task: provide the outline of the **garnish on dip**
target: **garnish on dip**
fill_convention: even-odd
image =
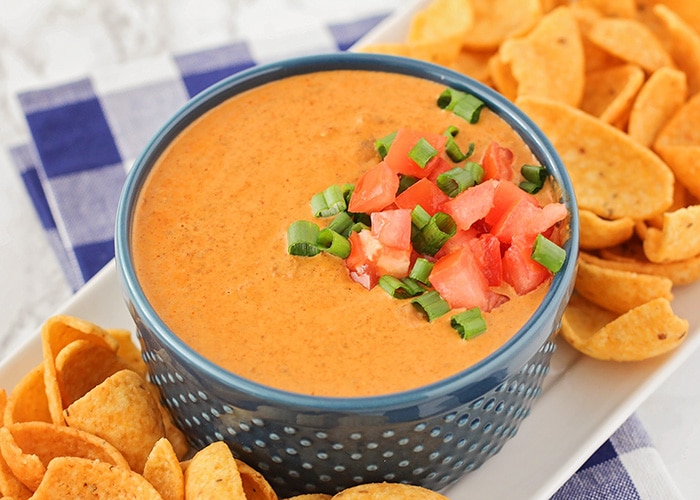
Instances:
[[[450,324],[466,340],[486,332],[487,327],[482,314],[508,301],[514,295],[523,295],[533,290],[561,268],[567,252],[551,239],[555,225],[566,218],[568,209],[561,203],[540,204],[534,194],[542,189],[548,177],[546,169],[539,165],[524,165],[520,168],[521,180],[513,180],[513,152],[494,141],[490,144],[479,163],[469,159],[475,148],[471,142],[464,153],[454,139],[461,131],[452,125],[443,134],[402,128],[374,141],[380,161],[362,175],[354,185],[332,185],[312,197],[311,206],[314,217],[332,220],[323,229],[315,222],[299,220],[288,226],[288,254],[300,256],[311,256],[326,252],[344,259],[350,277],[369,290],[378,285],[395,299],[409,300],[429,322],[453,310],[462,309],[451,318]],[[483,103],[472,95],[447,88],[438,98],[437,105],[474,124],[478,122]]]

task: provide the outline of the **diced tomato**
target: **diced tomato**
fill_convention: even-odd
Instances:
[[[434,215],[438,210],[441,204],[450,199],[438,186],[427,178],[422,178],[404,191],[396,197],[395,203],[397,207],[411,210],[417,205],[421,205],[430,215]]]
[[[384,160],[392,169],[395,172],[413,176],[419,178],[427,177],[433,168],[438,164],[440,155],[444,151],[447,139],[445,135],[439,134],[422,132],[406,128],[401,128],[398,131]],[[411,150],[422,137],[438,151],[438,155],[431,159],[424,168],[413,161],[408,155]]]
[[[503,214],[510,210],[519,200],[524,199],[536,206],[540,206],[537,198],[521,189],[513,183],[505,182],[499,182],[494,194],[494,205],[485,218],[487,224],[492,226],[501,218]]]
[[[435,255],[435,259],[439,259],[450,253],[451,253],[460,249],[471,241],[479,237],[480,232],[473,228],[468,229],[470,230],[464,230],[458,229],[454,236],[451,237]]]
[[[433,166],[431,171],[427,178],[435,183],[439,175],[448,171],[455,168],[456,164],[452,162],[448,159],[442,156],[437,158],[435,166]]]
[[[511,285],[518,295],[523,295],[535,289],[550,276],[549,270],[531,258],[532,249],[534,242],[536,236],[526,235],[515,235],[511,244],[505,252],[502,259],[503,267],[503,277],[504,281]]]
[[[441,210],[451,215],[460,229],[468,229],[477,221],[485,217],[494,206],[494,196],[496,188],[499,182],[495,180],[488,180],[467,189],[452,199],[446,202],[442,205]]]
[[[452,308],[466,308],[479,307],[482,311],[487,312],[508,300],[508,298],[493,291],[489,287],[487,279],[482,272],[478,263],[470,247],[467,245],[456,251],[447,255],[436,262],[430,275],[430,281],[433,286]]]
[[[357,182],[349,203],[348,210],[355,213],[369,213],[382,210],[393,203],[399,186],[399,180],[398,176],[388,165],[384,160],[370,169],[361,176]]]
[[[400,278],[406,277],[410,271],[411,259],[411,249],[410,244],[405,248],[395,248],[382,244],[377,236],[367,229],[359,232],[352,232],[349,237],[351,245],[351,252],[345,261],[349,274],[353,280],[361,284],[368,289],[374,288],[381,276],[387,274]]]
[[[513,176],[513,168],[512,170],[514,155],[510,149],[500,146],[497,142],[492,141],[487,148],[484,153],[481,163],[484,170],[484,179],[512,180]]]
[[[386,210],[379,212],[374,212],[370,215],[371,219],[371,233],[376,236],[381,245],[399,249],[411,249],[411,209],[396,209],[394,210]]]
[[[549,204],[542,208],[533,205],[525,199],[521,199],[508,211],[502,215],[492,228],[492,232],[501,242],[506,243],[510,242],[515,235],[536,235],[544,232],[549,229],[552,225],[566,217],[567,213],[566,207],[562,204],[556,203]]]
[[[503,280],[503,271],[501,249],[501,243],[496,237],[489,233],[485,233],[478,238],[471,240],[469,244],[483,273],[487,280],[489,286],[497,287],[501,285]]]

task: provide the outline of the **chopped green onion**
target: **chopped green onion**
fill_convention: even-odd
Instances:
[[[435,264],[422,257],[418,257],[415,262],[409,274],[409,277],[422,283],[428,285],[429,283],[429,276]]]
[[[349,234],[352,226],[355,222],[351,216],[347,212],[343,211],[338,214],[328,225],[328,229],[332,230],[338,233],[343,236],[347,237]]]
[[[349,205],[350,199],[352,195],[355,188],[355,185],[350,183],[346,183],[341,187],[342,193],[343,191],[343,196],[346,202],[346,205]]]
[[[292,223],[289,227],[287,233],[288,252],[290,255],[305,256],[313,256],[318,254],[321,250],[318,246],[318,236],[320,231],[319,227],[315,223],[303,220],[299,220]]]
[[[432,290],[411,300],[412,305],[426,316],[429,322],[431,322],[435,319],[449,312],[450,308],[449,304],[441,297],[437,291]]]
[[[438,96],[437,104],[440,108],[450,111],[468,121],[469,123],[474,124],[478,122],[481,111],[485,105],[485,103],[473,95],[453,89],[447,88]]]
[[[412,224],[416,226],[419,230],[424,228],[429,222],[431,217],[430,215],[421,205],[417,204],[412,210],[411,214]]]
[[[412,241],[414,249],[420,254],[435,255],[440,249],[456,232],[457,226],[453,218],[447,214],[442,212],[438,212],[429,219],[427,224],[412,235]]]
[[[553,273],[557,273],[560,270],[564,263],[566,258],[566,250],[565,250],[541,234],[538,234],[533,245],[533,248],[531,256],[532,259],[541,264]]]
[[[538,192],[541,188],[542,186],[539,185],[535,183],[527,181],[523,181],[518,184],[519,188],[526,192],[530,194],[534,194]]]
[[[395,131],[375,141],[375,148],[378,153],[383,160],[388,153],[388,152],[392,144],[397,132]]]
[[[362,222],[356,222],[350,227],[350,232],[360,232],[363,230],[369,230],[370,226]]]
[[[350,255],[351,247],[349,240],[345,237],[333,230],[328,228],[324,228],[319,232],[317,240],[319,248],[332,255],[345,259]]]
[[[526,180],[520,183],[519,187],[529,193],[537,193],[543,186],[548,174],[544,166],[536,165],[530,165],[526,164],[521,167],[521,173]]]
[[[460,334],[461,338],[468,340],[473,338],[485,332],[487,328],[487,326],[480,309],[478,307],[474,307],[452,317],[450,322],[452,327]]]
[[[453,138],[448,137],[445,150],[448,156],[453,162],[457,163],[465,160],[471,156],[475,148],[475,144],[471,142],[466,152],[462,152],[459,146]]]
[[[347,209],[347,203],[342,188],[337,185],[331,185],[322,192],[314,195],[311,200],[311,205],[312,211],[315,217],[327,217],[335,215]]]
[[[421,137],[409,152],[407,156],[422,168],[425,168],[430,161],[436,156],[438,155],[438,151],[424,138]]]
[[[459,134],[459,129],[451,124],[445,131],[443,135],[447,137],[446,148],[446,152],[448,156],[453,162],[457,163],[465,160],[472,155],[476,145],[471,141],[466,152],[462,152],[458,145],[454,139]]]
[[[484,172],[483,168],[477,163],[473,162],[468,162],[462,167],[456,167],[439,175],[436,180],[436,184],[444,193],[453,198],[468,188],[473,186],[482,180]]]
[[[419,179],[413,176],[407,175],[401,175],[399,182],[399,187],[397,191],[397,195],[400,194],[417,182]]]
[[[425,292],[425,290],[417,281],[410,278],[399,279],[390,275],[384,275],[379,278],[378,283],[380,287],[393,297],[399,299],[405,299],[418,296]]]

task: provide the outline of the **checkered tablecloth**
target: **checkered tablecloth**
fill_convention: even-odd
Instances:
[[[297,31],[287,25],[284,34],[265,40],[243,40],[197,52],[161,56],[95,72],[79,79],[19,93],[17,97],[28,128],[27,142],[9,146],[9,152],[63,268],[68,282],[76,290],[114,257],[114,219],[121,188],[131,164],[150,138],[172,113],[199,91],[233,73],[276,58],[347,49],[384,17],[359,12],[342,22]],[[672,499],[680,496],[640,422],[633,416],[607,441],[552,498],[558,499]]]

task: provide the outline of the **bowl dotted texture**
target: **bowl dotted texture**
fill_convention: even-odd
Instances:
[[[481,465],[515,435],[541,389],[555,348],[554,340],[573,287],[578,251],[578,214],[571,181],[553,147],[533,123],[502,96],[464,75],[424,62],[393,56],[370,54],[337,53],[288,60],[257,67],[231,76],[197,95],[163,126],[130,170],[118,208],[115,241],[118,276],[143,349],[143,357],[149,367],[151,380],[158,386],[165,404],[196,450],[216,440],[226,440],[236,456],[262,472],[281,497],[318,492],[332,493],[356,484],[381,481],[406,482],[440,490]],[[335,69],[352,69],[386,71],[426,78],[475,95],[519,132],[540,162],[544,164],[562,190],[562,199],[569,211],[570,237],[564,246],[569,256],[534,315],[503,347],[479,363],[445,380],[406,392],[366,398],[328,398],[289,393],[252,382],[220,368],[193,351],[165,326],[145,297],[137,281],[129,253],[129,234],[134,205],[149,169],[169,143],[197,117],[233,95],[274,80],[298,74]],[[246,348],[233,344],[222,348]]]

